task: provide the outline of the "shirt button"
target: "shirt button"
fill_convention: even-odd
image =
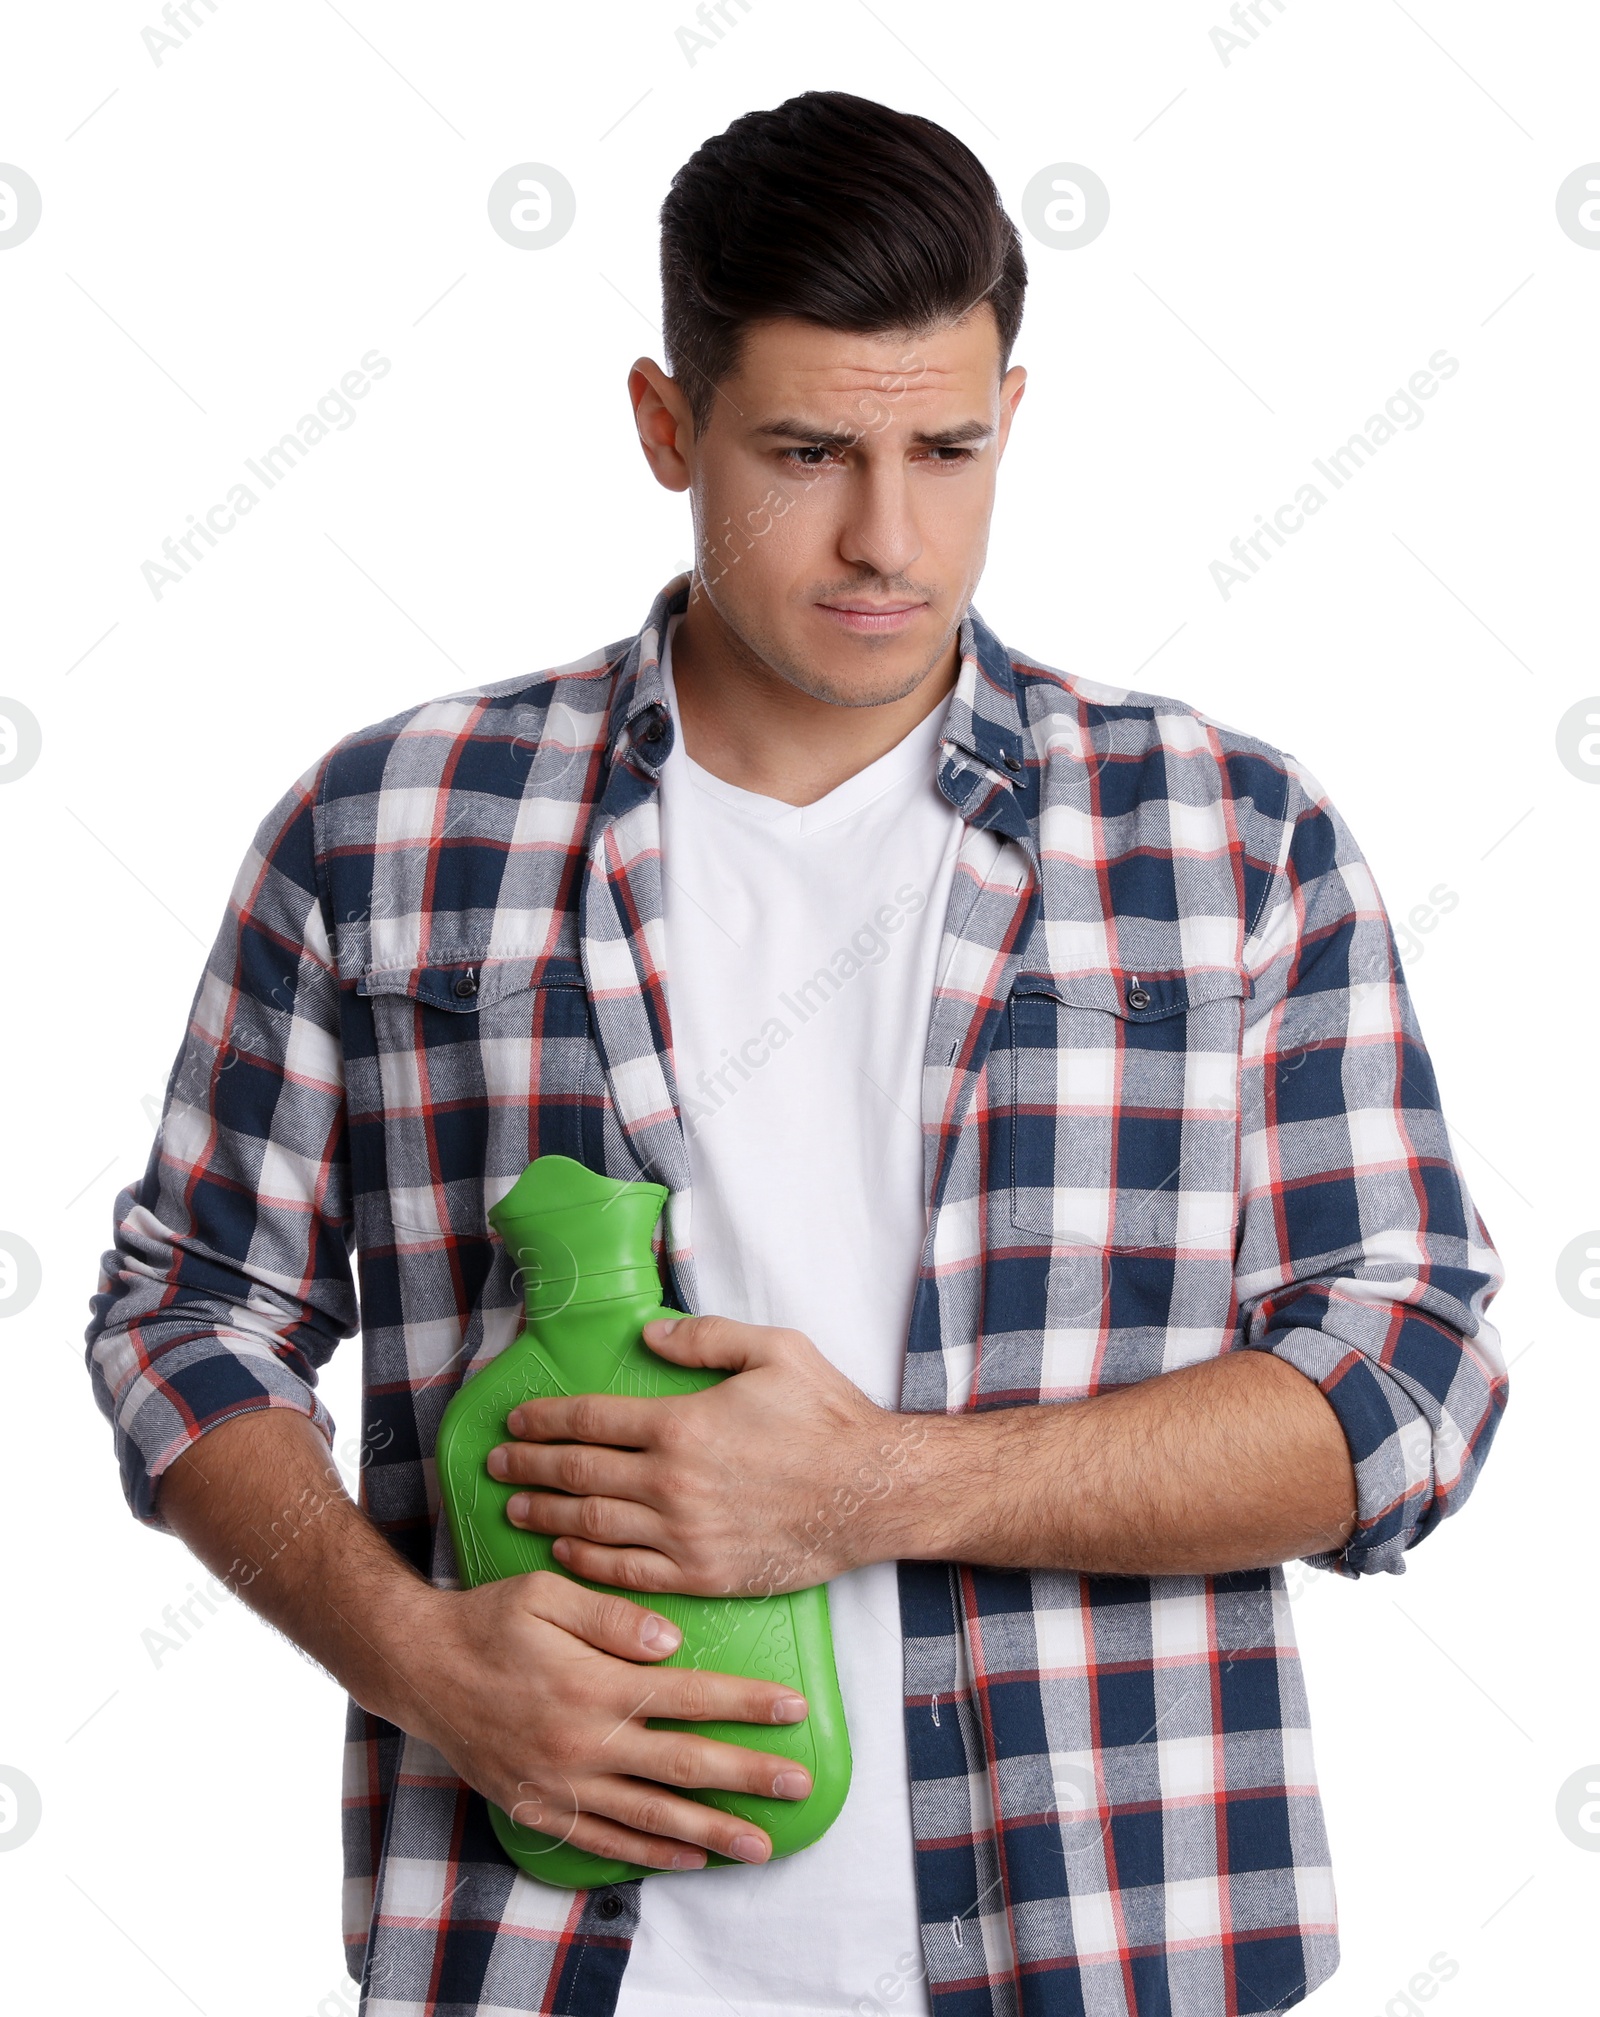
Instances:
[[[648,745],[657,745],[664,740],[666,732],[664,721],[658,716],[653,718],[642,734],[641,741]]]
[[[1149,1006],[1151,998],[1148,992],[1141,988],[1135,980],[1127,989],[1125,998],[1128,1006],[1135,1010],[1141,1010]]]
[[[1020,772],[1022,766],[1022,760],[1015,752],[1006,751],[1002,758],[1005,768],[1012,773]]]
[[[455,980],[453,991],[456,997],[462,999],[469,999],[477,995],[479,984],[476,975],[470,970]]]
[[[616,1919],[624,1910],[623,1901],[614,1893],[608,1893],[598,1901],[596,1909],[599,1917],[608,1920]]]

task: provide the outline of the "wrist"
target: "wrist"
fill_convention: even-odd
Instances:
[[[883,1410],[865,1442],[855,1473],[861,1509],[854,1526],[851,1566],[891,1559],[955,1559],[948,1546],[953,1528],[948,1498],[951,1482],[952,1431],[961,1419],[940,1414],[911,1414]]]
[[[891,1554],[906,1559],[961,1562],[995,1560],[994,1547],[1015,1508],[1017,1480],[1006,1456],[1025,1410],[1004,1408],[977,1413],[906,1415],[895,1418],[903,1454],[892,1489],[884,1499],[879,1524]]]
[[[456,1644],[459,1592],[439,1590],[408,1570],[385,1591],[381,1603],[357,1624],[343,1620],[349,1665],[338,1678],[351,1696],[365,1711],[429,1742],[436,1742],[436,1729],[445,1723],[436,1705],[448,1689],[443,1677]]]

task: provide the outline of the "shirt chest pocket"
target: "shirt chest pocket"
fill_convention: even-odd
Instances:
[[[1239,971],[1210,969],[1151,975],[1096,973],[1068,976],[1020,974],[1009,1000],[1011,1211],[1013,1226],[1061,1245],[1100,1249],[1211,1252],[1232,1248],[1236,1222],[1242,1005],[1251,985]]]
[[[355,990],[370,1004],[372,1052],[367,1064],[365,1115],[352,1098],[352,1125],[371,1128],[369,1163],[386,1195],[389,1218],[396,1229],[435,1237],[488,1237],[487,1210],[537,1154],[555,1152],[586,1159],[586,1100],[596,1084],[587,998],[579,965],[569,958],[463,958],[406,969],[368,969]]]

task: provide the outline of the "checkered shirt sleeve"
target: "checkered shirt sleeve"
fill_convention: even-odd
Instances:
[[[1402,1570],[1404,1553],[1466,1499],[1489,1446],[1507,1391],[1500,1339],[1484,1312],[1504,1273],[1457,1164],[1387,916],[1373,878],[1344,820],[1305,767],[1292,758],[1283,868],[1245,950],[1254,986],[1244,1033],[1239,1236],[1235,1274],[1248,1347],[1273,1352],[1315,1381],[1336,1412],[1349,1444],[1357,1485],[1357,1525],[1344,1549],[1312,1560],[1346,1574]]]
[[[155,1490],[163,1472],[195,1439],[232,1416],[268,1406],[306,1413],[330,1441],[334,1424],[314,1392],[317,1369],[358,1324],[349,1250],[348,1184],[337,981],[315,871],[313,770],[290,790],[263,822],[239,872],[223,923],[210,952],[167,1089],[161,1124],[143,1178],[119,1193],[114,1210],[116,1245],[103,1256],[86,1353],[97,1403],[112,1422],[125,1493],[137,1518],[159,1529]]]

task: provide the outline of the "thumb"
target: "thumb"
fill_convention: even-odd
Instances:
[[[643,1340],[654,1353],[679,1365],[735,1370],[760,1362],[767,1355],[760,1347],[765,1334],[761,1328],[716,1315],[657,1318],[643,1325]]]

